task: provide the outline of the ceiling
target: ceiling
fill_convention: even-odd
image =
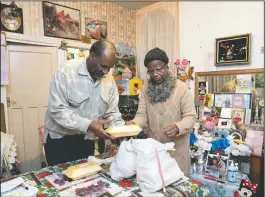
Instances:
[[[112,1],[112,3],[120,5],[120,6],[128,8],[134,10],[140,9],[145,7],[159,2],[160,1],[152,1],[140,2],[134,1],[136,2],[128,1]]]

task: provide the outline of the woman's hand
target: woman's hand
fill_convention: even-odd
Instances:
[[[177,126],[174,124],[169,125],[165,126],[162,132],[168,137],[170,137],[168,138],[174,137],[179,134],[179,130]]]

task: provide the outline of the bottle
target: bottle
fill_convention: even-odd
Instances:
[[[236,171],[237,171],[235,166],[233,162],[233,160],[228,168],[228,172],[227,177],[228,175],[227,180],[230,182],[235,183],[236,181]]]
[[[239,172],[238,163],[235,163],[236,177],[239,177],[239,173],[238,170]],[[240,180],[241,180],[241,179],[240,178]]]

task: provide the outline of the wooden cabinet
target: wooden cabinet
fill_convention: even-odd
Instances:
[[[251,176],[250,178],[252,183],[256,183],[260,185],[261,176],[262,177],[265,175],[261,174],[262,161],[263,157],[255,155],[252,155],[251,168]]]

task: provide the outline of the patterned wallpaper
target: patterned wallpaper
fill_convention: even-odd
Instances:
[[[128,9],[112,3],[106,2],[92,2],[78,1],[72,0],[74,1],[51,1],[51,2],[66,6],[75,8],[80,10],[81,16],[81,34],[85,34],[85,17],[89,17],[95,19],[101,20],[107,22],[108,34],[108,40],[115,43],[123,43],[128,44],[131,46],[135,46],[135,39],[136,35],[135,31],[136,23],[136,11]],[[15,1],[16,4],[23,9],[24,31],[24,35],[35,36],[42,36],[44,35],[43,31],[42,2],[36,1],[25,1],[21,0],[19,1]],[[10,2],[3,2],[6,4],[10,4],[11,0]]]

